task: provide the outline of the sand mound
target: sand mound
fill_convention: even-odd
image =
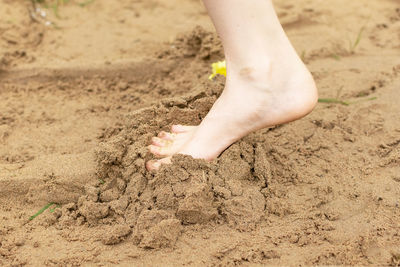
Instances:
[[[98,183],[86,187],[86,192],[72,209],[63,209],[60,221],[66,221],[65,217],[73,217],[90,225],[107,224],[115,225],[102,240],[106,244],[117,244],[128,236],[138,245],[145,248],[158,248],[174,245],[182,230],[186,225],[215,223],[227,225],[241,231],[253,230],[264,216],[266,208],[266,188],[275,168],[266,157],[268,148],[257,142],[257,136],[253,135],[231,146],[215,162],[208,162],[181,155],[174,156],[172,165],[162,167],[157,173],[148,173],[145,168],[145,162],[151,157],[145,149],[151,137],[161,130],[165,130],[179,118],[179,122],[194,125],[204,117],[223,87],[218,83],[210,83],[205,85],[208,89],[187,96],[163,100],[158,105],[136,111],[128,115],[124,127],[105,130],[114,134],[107,135],[96,153],[98,165]]]

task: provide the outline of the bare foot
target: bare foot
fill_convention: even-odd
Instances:
[[[159,168],[163,164],[170,164],[172,155],[180,152],[185,144],[190,140],[197,126],[193,126],[173,125],[171,128],[171,132],[160,132],[157,137],[152,137],[152,144],[148,146],[149,151],[157,157],[161,157],[161,160],[152,160],[146,163],[147,170],[155,170]]]
[[[155,161],[150,161],[146,165],[149,170],[154,170],[158,168],[164,163],[170,163],[171,156],[178,153],[190,155],[195,158],[210,160],[214,159],[230,145],[251,132],[267,127],[292,121],[300,118],[312,111],[317,102],[317,91],[313,78],[295,51],[284,31],[273,7],[272,1],[244,0],[203,0],[208,12],[212,19],[223,44],[227,66],[227,76],[225,89],[210,111],[197,128],[193,128],[172,138],[168,142],[155,139],[149,149],[156,155],[165,157]]]
[[[224,91],[215,103],[210,111],[198,127],[190,126],[173,126],[170,133],[160,133],[159,138],[153,138],[153,143],[149,148],[151,153],[163,158],[158,160],[150,161],[146,164],[147,170],[156,170],[163,164],[171,163],[171,156],[178,153],[190,155],[194,158],[200,158],[208,160],[213,160],[230,145],[250,133],[263,128],[285,123],[301,118],[313,110],[317,102],[317,90],[313,78],[302,62],[298,58],[293,58],[292,65],[283,70],[280,68],[274,69],[272,63],[266,67],[256,69],[248,67],[242,68],[228,76]]]

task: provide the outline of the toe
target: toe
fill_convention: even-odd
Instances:
[[[177,125],[176,125],[172,125],[171,130],[174,133],[184,133],[192,130],[196,127],[195,126],[191,126]]]
[[[172,160],[171,162],[171,157],[167,157],[163,158],[157,161],[160,162],[162,164],[171,164]]]
[[[170,133],[163,131],[161,131],[158,135],[159,138],[166,140],[174,140],[176,136],[176,134],[174,133]]]
[[[153,137],[152,140],[152,145],[158,146],[160,147],[164,147],[170,145],[171,145],[172,141],[170,140],[166,140],[161,138],[155,137]]]
[[[154,171],[159,169],[161,165],[161,163],[159,161],[155,160],[151,160],[147,162],[146,163],[146,169],[149,171]]]
[[[174,153],[173,149],[169,146],[164,147],[153,145],[149,145],[148,148],[150,152],[151,153],[159,157],[168,156],[172,155]]]
[[[149,145],[148,148],[150,152],[151,153],[155,155],[160,156],[161,154],[161,147],[153,145]]]
[[[171,164],[171,157],[167,157],[159,160],[151,160],[146,163],[146,169],[149,171],[154,171],[158,170],[161,166],[163,164]]]

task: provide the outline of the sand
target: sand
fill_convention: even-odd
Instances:
[[[181,155],[173,157],[173,164],[151,174],[145,170],[144,163],[153,157],[145,150],[151,137],[175,123],[197,125],[223,89],[224,77],[209,81],[210,63],[224,59],[221,44],[200,1],[168,0],[135,1],[127,0],[115,1],[97,0],[83,8],[73,1],[59,8],[59,19],[48,9],[48,19],[58,27],[32,21],[29,14],[30,2],[24,1],[0,0],[0,266],[85,266],[100,265],[145,266],[308,265],[400,265],[400,51],[400,3],[394,0],[325,1],[313,0],[275,1],[280,20],[296,49],[315,77],[322,99],[338,99],[346,103],[320,103],[310,115],[298,121],[258,131],[233,144],[216,160],[208,162]],[[49,203],[55,204],[30,221],[31,216]]]

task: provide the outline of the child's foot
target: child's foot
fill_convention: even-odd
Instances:
[[[313,78],[302,62],[296,59],[292,67],[274,69],[271,63],[271,67],[258,69],[242,68],[236,73],[229,75],[223,92],[199,126],[183,126],[177,125],[173,126],[170,133],[163,132],[153,139],[152,145],[148,146],[151,152],[162,159],[147,162],[146,166],[148,170],[158,169],[161,165],[170,163],[171,156],[178,153],[190,155],[194,158],[200,158],[208,160],[212,160],[219,156],[221,152],[233,143],[252,132],[263,128],[285,123],[301,118],[311,112],[317,103],[317,90]]]

